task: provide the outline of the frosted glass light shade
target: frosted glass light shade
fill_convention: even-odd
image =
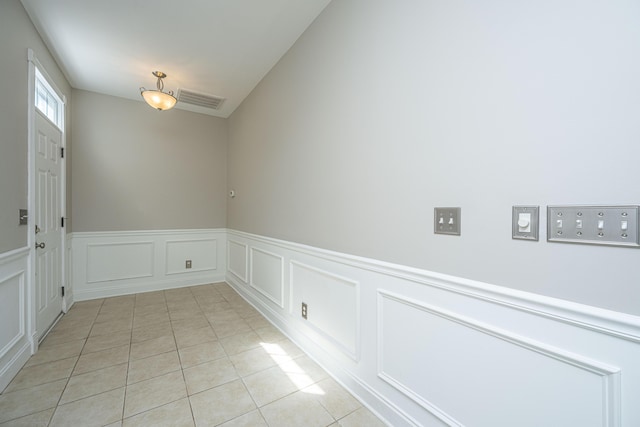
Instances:
[[[156,90],[145,90],[141,92],[142,97],[144,98],[148,105],[158,110],[168,110],[174,107],[177,101],[175,97],[170,94]]]

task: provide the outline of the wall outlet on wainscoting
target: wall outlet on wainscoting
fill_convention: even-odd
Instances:
[[[303,302],[302,303],[301,314],[304,319],[307,319],[307,304]]]
[[[190,260],[186,260],[185,264],[185,268],[187,269],[191,269],[192,267],[192,261]]]

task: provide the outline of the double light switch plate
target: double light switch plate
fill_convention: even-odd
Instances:
[[[461,208],[457,207],[436,207],[434,210],[434,233],[436,234],[461,235]]]

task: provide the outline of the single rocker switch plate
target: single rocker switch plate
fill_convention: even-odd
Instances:
[[[186,260],[185,264],[185,268],[187,269],[191,269],[192,267],[192,261],[190,260]]]
[[[460,221],[461,217],[461,208],[457,207],[436,207],[434,210],[434,233],[437,234],[460,235],[461,233]]]
[[[302,303],[301,314],[304,319],[307,319],[307,304],[303,302]]]
[[[618,206],[547,206],[547,241],[552,242],[577,243],[587,244],[631,247],[640,248],[640,232],[638,228],[640,217],[640,206],[634,205],[622,205]]]
[[[512,239],[518,239],[539,241],[539,206],[513,206],[512,211]]]

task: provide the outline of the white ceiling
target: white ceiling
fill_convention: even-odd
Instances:
[[[21,0],[24,6],[41,35],[63,69],[71,85],[76,88],[141,101],[139,87],[155,88],[156,78],[150,73],[157,69],[166,73],[165,90],[176,91],[181,88],[225,98],[222,108],[217,111],[180,103],[175,107],[227,118],[293,44],[331,0],[324,0],[82,0]]]

